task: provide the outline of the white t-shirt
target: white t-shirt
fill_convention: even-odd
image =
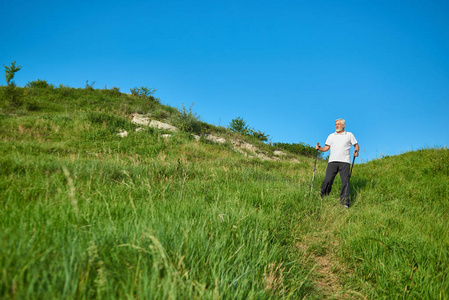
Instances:
[[[351,132],[344,131],[343,133],[338,133],[336,132],[329,135],[325,143],[326,145],[330,146],[330,153],[329,162],[345,162],[350,163],[350,146],[357,144],[357,140]]]

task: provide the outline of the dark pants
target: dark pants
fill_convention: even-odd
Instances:
[[[334,180],[337,174],[340,173],[340,175],[342,186],[340,194],[340,200],[343,205],[350,206],[350,184],[349,179],[350,167],[350,163],[338,162],[330,162],[327,166],[325,178],[321,187],[321,197],[324,197],[330,194]]]

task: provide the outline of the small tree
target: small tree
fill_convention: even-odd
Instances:
[[[173,125],[179,128],[180,130],[196,134],[201,134],[202,128],[202,123],[199,116],[193,112],[193,102],[188,111],[182,103],[182,109],[177,113],[173,114],[171,120]]]
[[[242,117],[237,117],[237,118],[232,120],[229,125],[229,129],[234,132],[240,133],[246,135],[251,133],[253,131],[247,126],[246,121],[244,121]]]
[[[140,90],[141,97],[148,98],[154,94],[157,90],[155,89],[150,88],[146,87],[141,87]]]
[[[158,90],[146,87],[137,88],[137,87],[130,89],[132,95],[139,97],[145,98],[149,98]]]
[[[12,62],[10,67],[8,67],[5,65],[4,64],[5,70],[5,76],[8,86],[15,86],[14,81],[11,80],[14,78],[16,72],[17,72],[23,67],[21,66],[15,66],[16,62],[15,60],[14,62]]]
[[[94,86],[96,82],[97,81],[93,81],[93,82],[89,84],[89,82],[87,79],[86,82],[85,89],[88,90],[94,90]]]
[[[149,100],[151,104],[152,103],[160,104],[160,103],[159,99],[154,97],[153,95],[157,90],[152,88],[144,87],[142,86],[141,88],[135,87],[131,89],[130,90],[132,95],[139,98]]]
[[[269,141],[268,140],[268,136],[270,136],[265,133],[259,130],[255,131],[252,131],[252,135],[259,140],[263,142]]]
[[[262,131],[250,128],[246,123],[241,117],[237,117],[236,119],[233,119],[228,127],[231,131],[243,134],[244,135],[252,136],[263,142],[264,142],[268,141],[268,135]]]
[[[10,67],[5,66],[4,64],[5,70],[5,78],[7,85],[5,89],[5,95],[8,100],[11,107],[18,107],[22,105],[21,95],[22,93],[20,90],[16,89],[16,86],[13,80],[15,73],[19,71],[22,67],[23,66],[16,66],[16,61],[12,62]]]

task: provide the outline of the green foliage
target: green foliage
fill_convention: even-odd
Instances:
[[[61,96],[65,98],[72,98],[76,95],[75,94],[76,89],[62,84],[58,84],[60,85],[56,88],[56,92]]]
[[[444,299],[449,293],[449,218],[448,211],[449,151],[445,149],[425,149],[355,165],[351,179],[352,207],[348,210],[342,208],[338,201],[341,182],[337,176],[331,194],[325,199],[320,198],[318,188],[310,194],[310,185],[314,164],[314,158],[303,157],[297,162],[249,159],[227,147],[193,141],[188,133],[177,133],[167,140],[151,129],[136,133],[128,115],[139,110],[171,119],[178,118],[182,128],[191,132],[218,131],[223,133],[226,129],[202,123],[191,108],[179,110],[164,105],[150,105],[148,99],[122,94],[118,91],[78,89],[60,85],[56,88],[38,88],[41,82],[36,87],[14,87],[22,102],[19,109],[13,108],[5,95],[9,85],[0,88],[0,299],[154,298],[159,299],[337,299],[351,297],[374,299]],[[276,144],[279,148],[297,154],[307,154],[310,146],[303,144]],[[325,177],[326,161],[318,160],[316,167],[316,183]],[[120,128],[131,133],[126,139],[116,136]],[[257,141],[252,135],[244,135],[244,141]]]
[[[407,153],[394,157],[376,160],[362,165],[356,165],[351,181],[357,201],[354,212],[344,220],[338,230],[340,239],[344,242],[341,255],[344,260],[353,267],[356,273],[354,277],[363,278],[373,288],[369,290],[368,298],[385,298],[442,299],[449,294],[449,278],[447,274],[449,267],[449,221],[448,212],[449,194],[447,186],[449,179],[449,151],[442,149],[427,149]]]
[[[2,95],[6,101],[5,101],[8,105],[14,109],[19,107],[23,105],[22,95],[22,91],[18,90],[13,79],[16,72],[20,71],[23,66],[16,66],[16,61],[12,62],[10,67],[4,65],[5,69],[5,78],[7,85],[3,90]]]
[[[7,85],[15,86],[14,81],[11,80],[14,78],[16,72],[21,71],[19,70],[23,67],[21,66],[16,66],[16,61],[15,61],[13,62],[12,62],[10,67],[8,67],[5,65],[4,64],[5,70],[5,79],[7,83]]]
[[[315,148],[307,144],[303,143],[273,143],[273,146],[280,149],[285,150],[291,153],[298,155],[306,156],[310,157],[314,157],[316,156],[316,152]],[[322,152],[318,152],[318,156],[321,157]]]
[[[29,83],[26,88],[7,86],[0,86],[0,109],[16,113],[20,110],[24,112],[41,110],[55,112],[63,112],[68,110],[95,111],[99,109],[107,110],[124,116],[135,112],[146,113],[160,106],[159,105],[144,98],[136,97],[121,93],[118,88],[106,89],[89,89],[68,87],[61,84],[54,88],[53,85],[43,80],[39,80]],[[47,84],[49,86],[44,88]]]
[[[87,79],[86,82],[85,89],[88,90],[92,90],[90,91],[94,90],[94,86],[96,82],[97,81],[94,81],[90,83],[89,82]]]
[[[142,99],[149,100],[150,103],[153,104],[160,104],[160,103],[159,99],[154,97],[153,94],[158,90],[146,87],[139,87],[141,88],[135,87],[130,90],[132,95],[135,97]]]
[[[43,80],[37,79],[37,80],[30,82],[29,81],[26,85],[27,88],[49,88],[53,89],[54,87],[54,86],[50,84],[45,80]]]
[[[0,170],[0,268],[4,275],[0,281],[0,298],[144,298],[150,296],[156,298],[270,298],[286,295],[302,299],[311,288],[307,268],[302,268],[290,231],[301,213],[303,206],[294,204],[299,196],[296,185],[290,185],[285,179],[285,174],[274,164],[252,163],[224,147],[194,142],[185,134],[174,134],[168,142],[152,131],[137,132],[123,139],[115,135],[117,129],[133,125],[106,106],[101,111],[87,112],[74,107],[62,112],[41,111],[23,116],[0,115]],[[195,113],[184,108],[181,115],[193,117]],[[290,203],[288,214],[278,201]],[[281,271],[271,266],[289,266]],[[270,285],[270,280],[277,280],[276,285]]]
[[[4,100],[5,101],[1,101],[13,109],[17,109],[23,105],[23,93],[22,89],[16,87],[15,83],[14,82],[10,83],[5,87],[2,87],[2,93],[0,94]]]
[[[232,132],[236,132],[244,135],[248,135],[252,136],[261,141],[268,141],[268,135],[262,131],[253,129],[248,126],[245,120],[241,117],[237,117],[231,121],[228,127]]]
[[[169,111],[165,108],[161,106],[156,108],[152,111],[152,117],[153,117],[158,120],[162,120],[169,119],[172,114],[173,113]],[[174,113],[178,113],[178,111],[177,111]]]
[[[120,96],[121,94],[120,89],[118,87],[114,87],[110,89],[105,88],[103,91],[105,93],[110,96]]]
[[[224,127],[215,125],[203,122],[201,122],[201,129],[202,133],[214,133],[227,134],[230,132]]]
[[[182,110],[177,113],[172,115],[170,119],[171,123],[176,127],[183,131],[195,134],[201,134],[202,128],[202,123],[199,116],[193,112],[193,104],[189,107],[188,111],[182,103]]]
[[[231,121],[228,127],[231,131],[239,133],[245,135],[247,135],[251,133],[251,130],[244,119],[241,117],[237,117]]]
[[[265,133],[259,130],[253,130],[252,133],[253,136],[257,139],[264,142],[268,141],[268,136],[270,136]]]
[[[93,112],[88,114],[88,119],[91,123],[96,125],[100,125],[105,128],[107,128],[110,132],[115,133],[120,129],[127,130],[132,130],[136,126],[128,120],[121,117],[116,116],[109,113],[97,112]]]
[[[141,95],[141,93],[140,88],[135,87],[131,89],[130,90],[132,95],[138,97],[142,96]]]

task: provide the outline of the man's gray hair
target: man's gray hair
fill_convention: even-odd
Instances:
[[[345,120],[340,118],[340,119],[335,120],[335,122],[339,121],[343,124],[341,125],[345,125],[346,121]]]

